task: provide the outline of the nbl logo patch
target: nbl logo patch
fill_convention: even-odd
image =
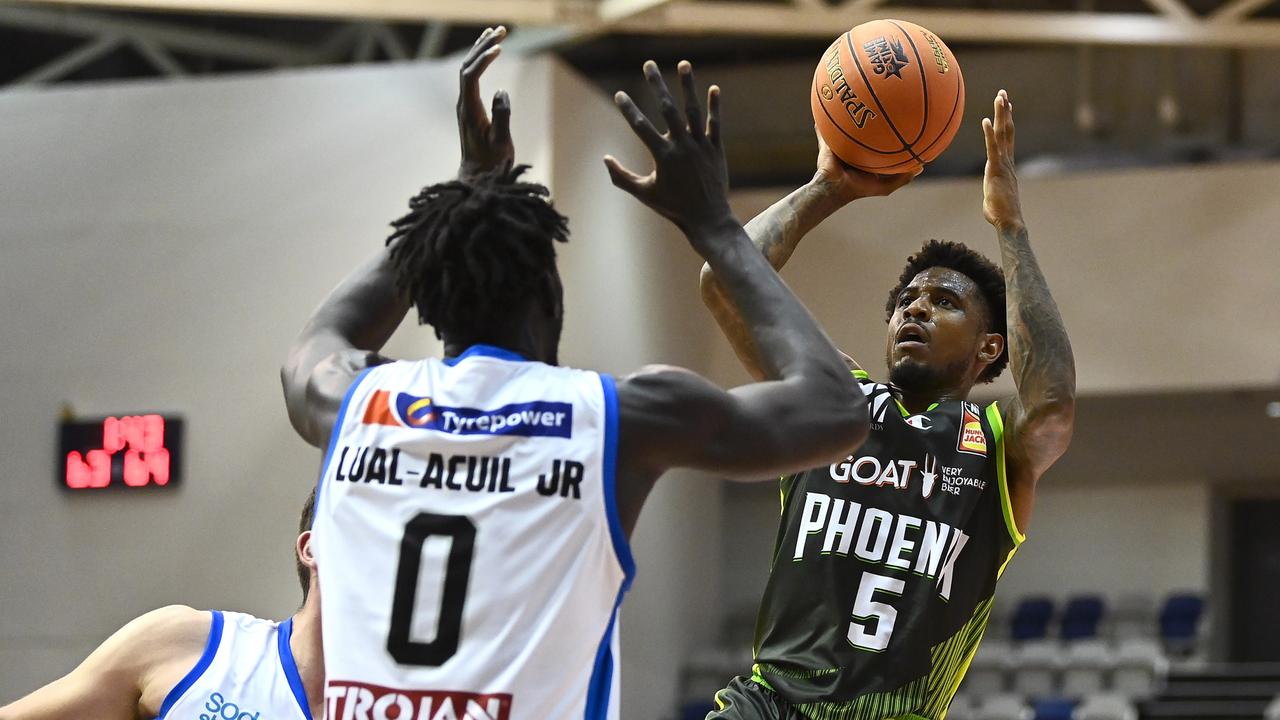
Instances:
[[[976,407],[970,403],[964,403],[962,420],[958,440],[957,451],[984,456],[987,456],[987,442]]]
[[[530,437],[555,437],[570,438],[572,434],[573,408],[571,403],[539,401],[511,404],[490,410],[462,407],[449,407],[435,404],[431,398],[378,389],[370,398],[361,421],[365,424],[382,425],[429,430],[461,435],[516,435]]]

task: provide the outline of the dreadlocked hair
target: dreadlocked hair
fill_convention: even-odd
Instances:
[[[387,240],[398,288],[414,301],[420,322],[434,327],[436,335],[478,339],[487,331],[511,320],[512,312],[532,295],[552,287],[549,281],[555,272],[555,243],[568,241],[568,219],[553,209],[547,186],[518,180],[528,165],[498,169],[467,180],[455,180],[425,187],[409,201],[410,212],[392,223],[394,231]],[[558,318],[563,310],[558,292],[548,298],[551,310]]]
[[[915,254],[910,256],[897,284],[890,292],[886,304],[886,317],[891,317],[896,307],[898,298],[907,285],[921,272],[933,267],[948,268],[964,275],[974,282],[984,300],[988,312],[987,321],[987,331],[1007,337],[1006,297],[1004,276],[1002,270],[986,257],[961,243],[946,241],[930,240]],[[979,382],[988,383],[997,378],[1008,364],[1007,343],[1005,349],[999,357],[989,365],[979,377]]]

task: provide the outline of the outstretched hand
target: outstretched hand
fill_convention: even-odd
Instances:
[[[815,127],[818,146],[817,168],[815,180],[825,185],[830,192],[845,203],[862,198],[888,195],[908,184],[923,171],[923,167],[901,174],[883,175],[875,174],[858,169],[845,163],[834,154]]]
[[[994,120],[984,117],[982,124],[985,139],[987,158],[983,182],[984,198],[983,210],[985,219],[999,230],[1015,227],[1023,224],[1014,159],[1014,142],[1015,136],[1012,105],[1005,90],[1000,90],[994,101]]]
[[[655,62],[649,61],[644,64],[644,74],[668,127],[667,133],[660,133],[626,93],[621,91],[615,95],[615,103],[635,133],[651,153],[655,168],[647,175],[641,176],[623,167],[615,157],[605,156],[604,161],[613,183],[680,227],[686,234],[729,221],[736,223],[728,203],[728,172],[720,134],[720,89],[713,85],[708,89],[706,119],[696,93],[691,64],[683,60],[678,66],[684,105],[683,111],[679,110]]]
[[[464,57],[460,73],[460,90],[457,106],[457,113],[461,151],[460,179],[469,177],[502,167],[510,167],[514,162],[514,147],[510,132],[510,98],[505,90],[496,91],[492,103],[492,119],[487,112],[480,93],[479,80],[482,74],[501,52],[500,42],[507,36],[506,27],[486,28]]]

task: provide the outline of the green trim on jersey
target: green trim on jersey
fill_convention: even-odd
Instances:
[[[1007,477],[1003,422],[1002,415],[996,402],[992,402],[987,408],[986,415],[993,432],[996,455],[996,465],[1002,513],[1004,517],[1006,526],[1014,543],[1014,551],[1025,541],[1025,536],[1017,526],[1014,515]]]

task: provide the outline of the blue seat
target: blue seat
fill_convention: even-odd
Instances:
[[[1021,600],[1015,610],[1011,623],[1011,635],[1013,639],[1019,641],[1047,638],[1049,623],[1052,617],[1054,607],[1052,599],[1045,597],[1028,597]]]
[[[1204,609],[1204,599],[1196,594],[1185,593],[1168,596],[1159,618],[1160,633],[1167,647],[1176,652],[1189,652],[1193,650],[1197,635],[1198,625]]]
[[[1055,698],[1038,700],[1033,703],[1034,720],[1071,720],[1076,702],[1068,699]]]
[[[1103,599],[1096,595],[1086,595],[1071,598],[1067,604],[1061,620],[1060,637],[1064,640],[1076,640],[1094,638],[1098,636],[1099,625],[1105,611],[1105,605]]]

